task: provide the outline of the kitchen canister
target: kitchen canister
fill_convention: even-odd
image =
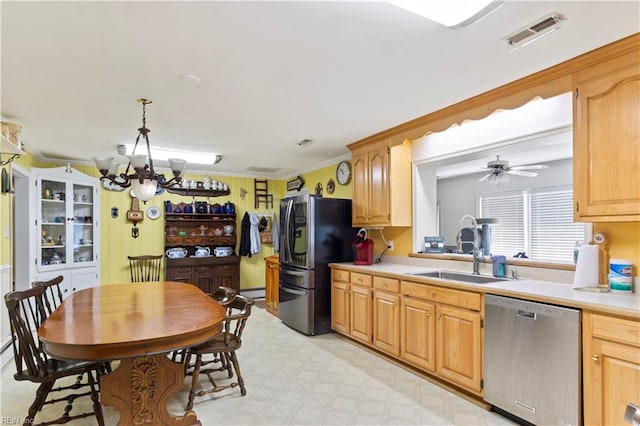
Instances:
[[[610,264],[609,271],[609,287],[611,291],[624,292],[633,292],[632,283],[632,264],[631,260],[623,259],[617,259],[611,258],[609,264]]]

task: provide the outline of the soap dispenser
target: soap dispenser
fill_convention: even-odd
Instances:
[[[506,277],[506,257],[502,255],[491,256],[492,261],[493,277]]]

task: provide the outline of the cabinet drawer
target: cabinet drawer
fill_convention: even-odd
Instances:
[[[374,276],[373,279],[373,287],[376,289],[384,290],[392,292],[398,293],[400,288],[399,280],[382,277]]]
[[[216,272],[221,273],[225,272],[230,273],[232,273],[238,270],[238,265],[234,264],[224,264],[222,265],[216,265],[215,268]]]
[[[403,295],[429,300],[458,307],[479,311],[481,304],[481,296],[480,294],[451,289],[426,285],[404,281],[401,281],[401,291]]]
[[[334,269],[332,269],[332,280],[334,281],[338,281],[349,282],[350,278],[350,274],[349,271]]]
[[[351,283],[363,286],[370,287],[372,286],[372,276],[370,275],[353,272],[350,273],[351,277],[350,281]]]
[[[592,324],[592,335],[594,337],[627,344],[636,347],[640,347],[640,322],[599,315],[590,315]]]

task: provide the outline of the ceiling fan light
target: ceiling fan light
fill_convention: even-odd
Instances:
[[[510,176],[506,173],[501,173],[499,174],[498,174],[496,179],[497,183],[502,183],[507,182],[510,180]]]

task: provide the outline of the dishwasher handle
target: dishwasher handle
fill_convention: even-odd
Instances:
[[[516,310],[515,312],[515,316],[529,319],[533,320],[537,320],[537,313],[528,311],[520,310]]]

